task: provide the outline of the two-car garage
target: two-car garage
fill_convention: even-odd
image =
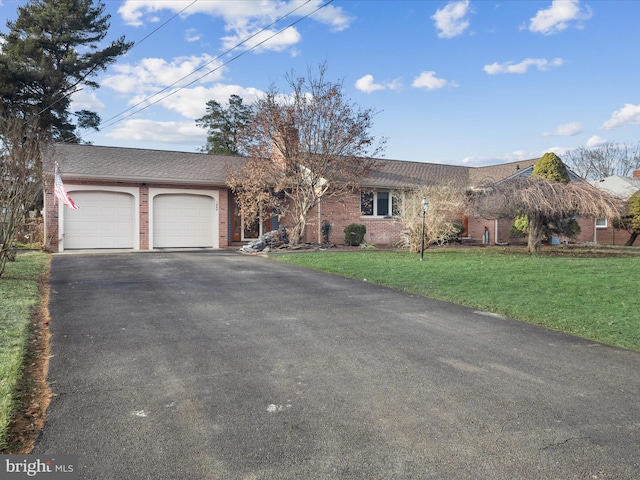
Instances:
[[[74,201],[80,208],[75,211],[60,205],[59,212],[60,224],[62,228],[59,250],[84,249],[130,249],[135,250],[161,248],[218,248],[218,190],[195,190],[135,187],[111,187],[68,185],[67,190]]]

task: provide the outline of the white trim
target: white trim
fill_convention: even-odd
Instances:
[[[606,218],[596,218],[595,221],[595,228],[601,229],[605,229],[608,228],[608,219]],[[598,223],[599,220],[604,220],[604,225]]]
[[[149,188],[148,214],[149,230],[149,249],[153,250],[154,232],[153,218],[154,198],[159,195],[166,194],[180,194],[206,196],[212,198],[214,203],[212,223],[213,233],[213,249],[219,248],[219,243],[220,239],[219,232],[219,217],[220,213],[219,202],[219,190],[182,189],[168,188]]]
[[[377,189],[369,191],[365,190],[361,190],[359,207],[360,211],[360,217],[363,219],[384,219],[397,218],[397,215],[393,215],[393,210],[395,195],[396,191],[392,190]],[[386,193],[389,195],[388,202],[388,215],[381,215],[377,214],[378,206],[378,193]],[[362,194],[372,194],[373,196],[371,209],[373,210],[371,215],[364,214],[362,210]],[[400,208],[404,208],[403,204]]]
[[[134,231],[133,246],[133,250],[140,250],[140,240],[139,236],[140,228],[140,209],[139,207],[140,191],[139,187],[102,186],[96,185],[87,185],[65,184],[65,188],[67,192],[72,197],[71,193],[79,191],[99,191],[131,194],[134,198],[134,224],[133,233]],[[64,205],[61,201],[57,201],[58,207],[58,252],[64,252],[64,218],[65,210]],[[82,209],[82,204],[78,206]]]

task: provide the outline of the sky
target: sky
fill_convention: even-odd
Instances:
[[[105,0],[111,24],[105,43],[121,36],[137,44],[96,79],[100,89],[84,89],[73,96],[72,110],[90,109],[98,112],[103,121],[99,132],[83,131],[82,140],[100,145],[194,152],[206,144],[206,133],[194,120],[204,115],[209,99],[225,105],[234,93],[250,104],[273,86],[287,94],[286,74],[304,75],[326,63],[328,79],[342,82],[346,97],[361,108],[375,110],[372,134],[387,141],[383,158],[455,165],[482,166],[538,157],[551,150],[561,156],[570,149],[599,146],[607,142],[633,144],[640,142],[640,27],[640,0],[456,0]],[[6,20],[14,19],[22,0],[0,0],[0,30],[6,31]]]

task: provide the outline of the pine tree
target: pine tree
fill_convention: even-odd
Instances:
[[[254,110],[251,106],[243,104],[243,99],[237,95],[231,95],[229,99],[229,106],[225,110],[219,102],[211,99],[207,104],[206,115],[196,120],[197,125],[207,129],[207,145],[199,150],[211,154],[224,154],[235,155],[245,153],[240,150],[238,142],[238,135],[241,129],[246,128],[249,124]]]
[[[79,141],[75,133],[77,127],[97,127],[100,119],[95,112],[83,111],[74,113],[75,120],[69,111],[72,94],[85,87],[98,88],[98,84],[90,80],[133,46],[122,37],[99,49],[108,32],[110,15],[104,13],[105,6],[99,1],[95,6],[93,0],[30,0],[23,6],[19,7],[17,20],[7,22],[8,33],[0,33],[0,37],[4,42],[0,56],[0,93],[2,97],[2,115],[23,118],[32,115],[37,116],[40,131],[49,133],[54,141]]]

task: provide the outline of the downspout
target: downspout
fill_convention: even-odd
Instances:
[[[498,242],[498,238],[499,228],[498,219],[495,219],[494,222],[494,244],[497,245],[499,241]]]
[[[612,230],[612,234],[613,246],[617,245],[616,244],[616,227],[615,229],[613,225],[611,225]],[[609,224],[608,222],[607,227]]]
[[[597,219],[594,219],[594,236],[593,241],[596,245],[597,243]]]
[[[321,207],[321,200],[319,200],[317,206],[317,242],[318,244],[322,244],[322,231],[321,218],[322,214]]]

